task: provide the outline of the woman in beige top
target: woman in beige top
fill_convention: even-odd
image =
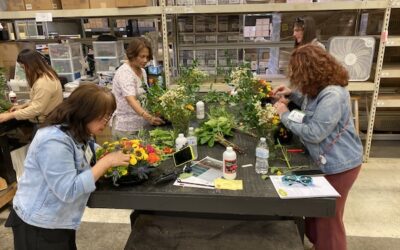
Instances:
[[[63,101],[62,91],[62,87],[57,74],[41,55],[37,51],[29,49],[24,49],[18,54],[17,62],[21,65],[25,72],[28,83],[31,89],[30,92],[30,102],[25,104],[15,106],[10,109],[10,112],[0,114],[0,123],[13,119],[22,120],[29,120],[35,123],[42,123],[47,115],[57,106]]]

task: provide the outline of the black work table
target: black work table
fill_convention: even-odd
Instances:
[[[262,180],[260,175],[256,174],[254,169],[255,159],[255,149],[258,139],[242,134],[237,134],[232,141],[236,143],[248,153],[243,155],[238,154],[238,167],[237,179],[243,180],[243,190],[238,191],[205,189],[173,186],[173,182],[155,185],[151,180],[163,172],[173,169],[172,160],[167,160],[160,165],[158,171],[152,175],[148,181],[139,185],[114,187],[110,182],[101,181],[97,183],[97,190],[92,193],[88,202],[88,206],[94,208],[105,208],[128,209],[151,211],[162,211],[184,213],[195,213],[218,214],[278,216],[299,217],[329,217],[334,215],[336,198],[328,198],[286,199],[280,199],[270,180]],[[211,148],[204,146],[198,146],[199,160],[207,156],[221,160],[225,148],[218,144]],[[291,162],[292,166],[306,165],[311,166],[311,162],[305,154],[293,154]],[[273,166],[285,166],[284,161],[276,161],[269,164]],[[252,163],[253,167],[242,168],[241,165]]]

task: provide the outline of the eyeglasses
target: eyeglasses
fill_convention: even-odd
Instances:
[[[290,186],[296,183],[299,183],[305,186],[310,186],[313,184],[312,177],[308,176],[304,176],[300,175],[301,176],[293,175],[286,175],[282,177],[282,182],[286,185]]]
[[[112,115],[108,115],[110,116],[106,116],[101,119],[107,123],[109,122],[112,117]]]

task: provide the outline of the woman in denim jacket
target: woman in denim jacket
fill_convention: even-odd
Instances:
[[[272,91],[272,95],[279,100],[275,105],[283,124],[301,139],[314,161],[326,175],[327,179],[336,190],[340,193],[341,197],[337,199],[335,216],[331,218],[306,218],[306,235],[317,250],[346,250],[346,236],[343,221],[344,206],[348,193],[360,170],[362,162],[362,145],[353,123],[349,91],[344,87],[348,85],[348,74],[345,68],[321,47],[310,44],[294,49],[289,62],[289,74],[292,90],[284,86],[279,86]],[[301,111],[296,110],[289,112],[287,105],[288,101],[285,97],[301,107]]]
[[[90,143],[92,136],[100,134],[104,129],[111,115],[116,107],[115,99],[111,92],[94,84],[84,84],[79,87],[47,117],[43,128],[39,129],[30,146],[24,165],[24,172],[18,183],[18,189],[13,201],[13,208],[5,226],[12,227],[14,236],[14,245],[16,250],[23,249],[76,249],[75,238],[75,233],[80,224],[83,213],[90,194],[95,190],[95,183],[105,172],[109,167],[129,164],[129,155],[118,152],[111,153],[96,162],[93,143]]]

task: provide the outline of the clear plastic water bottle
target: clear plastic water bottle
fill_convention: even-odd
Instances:
[[[268,161],[269,155],[269,150],[267,142],[266,144],[266,139],[267,138],[261,137],[256,149],[256,160],[255,169],[256,173],[261,174],[267,174],[268,172],[269,165]]]
[[[193,127],[189,127],[188,135],[187,139],[189,147],[190,146],[192,146],[194,157],[194,159],[196,159],[198,158],[197,143],[197,137],[195,135],[194,129]]]

